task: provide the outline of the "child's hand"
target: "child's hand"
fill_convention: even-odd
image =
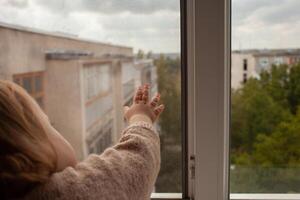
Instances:
[[[142,86],[139,87],[135,95],[134,96],[133,103],[134,104],[129,107],[128,106],[124,107],[124,111],[125,111],[124,116],[128,122],[132,116],[137,115],[145,115],[150,118],[152,122],[155,122],[163,111],[164,109],[164,105],[159,105],[158,107],[158,103],[160,99],[160,94],[157,93],[152,99],[149,103],[149,85],[147,84],[142,87]]]

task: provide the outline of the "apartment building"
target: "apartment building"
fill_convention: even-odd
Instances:
[[[84,159],[89,153],[100,153],[106,148],[116,142],[124,125],[123,114],[123,105],[132,99],[137,85],[148,81],[144,76],[144,68],[150,68],[151,77],[156,77],[153,62],[146,60],[136,61],[133,57],[133,48],[102,43],[78,38],[70,35],[58,34],[6,24],[0,24],[0,78],[14,81],[26,89],[39,104],[49,117],[52,124],[73,146],[79,160]]]
[[[285,64],[291,66],[300,62],[300,49],[266,49],[262,50],[248,50],[232,51],[232,65],[231,63],[232,70],[232,88],[238,88],[242,86],[242,84],[246,82],[249,77],[259,77],[259,74],[264,70],[270,70],[272,65],[276,65]]]

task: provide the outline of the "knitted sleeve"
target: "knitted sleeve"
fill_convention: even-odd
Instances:
[[[150,123],[140,121],[133,123],[124,130],[119,142],[114,146],[106,150],[100,155],[91,155],[84,161],[78,164],[75,168],[69,167],[62,171],[53,175],[50,182],[39,189],[39,194],[35,193],[34,198],[41,199],[87,199],[91,200],[95,199],[124,200],[140,200],[149,199],[155,183],[160,167],[160,142],[158,134]]]

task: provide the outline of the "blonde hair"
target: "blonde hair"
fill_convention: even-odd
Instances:
[[[43,124],[34,110],[38,106],[24,89],[10,81],[4,81],[0,80],[0,194],[4,199],[17,198],[23,196],[37,185],[47,181],[56,168],[56,154],[54,149],[46,134]]]

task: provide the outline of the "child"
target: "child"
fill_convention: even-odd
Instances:
[[[164,109],[163,105],[157,106],[161,95],[157,94],[149,103],[148,96],[149,85],[139,87],[134,97],[134,105],[125,108],[125,117],[129,125],[123,132],[118,143],[100,155],[91,155],[84,161],[77,163],[73,148],[51,125],[47,117],[36,103],[20,86],[8,81],[0,81],[0,199],[37,199],[58,200],[83,199],[138,200],[149,199],[160,167],[160,146],[159,137],[152,125]]]

